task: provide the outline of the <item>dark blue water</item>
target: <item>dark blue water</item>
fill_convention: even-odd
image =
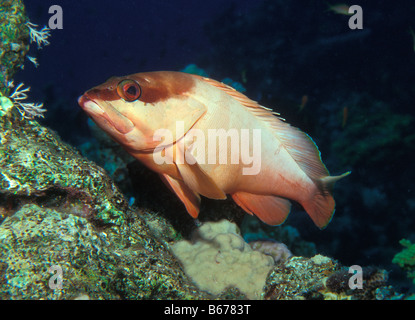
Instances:
[[[42,100],[49,99],[61,102],[60,108],[64,109],[63,115],[71,119],[81,112],[77,106],[76,98],[89,88],[102,82],[114,75],[122,75],[145,71],[162,70],[180,70],[190,63],[197,62],[200,56],[210,51],[210,42],[204,31],[205,27],[209,20],[231,5],[229,1],[130,1],[126,0],[116,1],[51,1],[35,0],[26,2],[28,15],[32,21],[40,26],[47,24],[51,16],[47,11],[52,4],[59,4],[63,10],[63,30],[53,30],[50,45],[39,51],[34,46],[30,53],[37,58],[40,64],[37,70],[29,63],[25,66],[25,70],[16,77],[32,86],[32,96]],[[241,15],[248,13],[251,8],[256,6],[256,1],[238,1],[238,11]],[[67,140],[73,140],[72,132],[64,130],[63,135]],[[52,127],[55,122],[46,120]]]

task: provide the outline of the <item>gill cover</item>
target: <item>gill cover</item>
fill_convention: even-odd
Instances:
[[[118,99],[113,101],[108,101],[115,109],[134,123],[135,127],[135,132],[139,131],[141,136],[145,136],[148,143],[147,147],[152,148],[156,146],[163,147],[175,142],[183,137],[207,111],[207,107],[195,98],[193,92],[196,88],[194,85],[194,79],[191,75],[172,72],[152,72],[148,73],[140,73],[120,78],[117,84],[112,86],[117,93]],[[127,134],[133,136],[134,132]],[[150,144],[150,140],[156,142]]]

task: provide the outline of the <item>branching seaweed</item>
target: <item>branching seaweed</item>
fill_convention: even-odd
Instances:
[[[36,42],[38,49],[41,49],[42,47],[50,44],[48,40],[47,40],[50,36],[50,30],[48,27],[44,26],[41,30],[37,30],[38,26],[38,25],[35,24],[27,21],[26,26],[28,27],[30,34],[30,42]]]
[[[24,84],[20,83],[15,89],[13,93],[9,97],[12,101],[14,105],[23,117],[28,119],[32,119],[36,117],[44,117],[43,113],[47,111],[43,107],[43,103],[38,104],[34,103],[23,102],[28,98],[27,94],[30,90],[30,87],[24,88]],[[13,82],[8,85],[14,88]]]

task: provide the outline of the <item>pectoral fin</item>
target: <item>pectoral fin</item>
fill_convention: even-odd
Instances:
[[[202,195],[212,199],[226,199],[226,195],[217,185],[200,167],[197,163],[192,165],[186,164],[177,164],[177,167],[183,179],[185,184],[191,189]]]
[[[160,176],[163,181],[179,198],[183,202],[188,212],[193,218],[197,218],[199,213],[200,200],[200,196],[196,193],[191,190],[184,182],[173,178],[165,174],[161,174]]]
[[[191,152],[183,152],[178,154],[177,159],[176,165],[182,177],[185,184],[192,190],[206,197],[213,199],[226,199],[226,194],[219,188],[214,180],[201,168],[196,159]]]
[[[290,211],[291,207],[291,203],[287,200],[283,198],[278,197],[271,195],[259,195],[243,192],[238,192],[231,195],[233,200],[243,209],[248,213],[252,215],[256,215],[259,219],[266,223],[270,225],[278,225],[283,223],[286,219]]]

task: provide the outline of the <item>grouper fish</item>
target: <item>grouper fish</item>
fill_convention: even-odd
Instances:
[[[335,209],[335,202],[332,195],[332,189],[335,182],[351,172],[336,176],[330,176],[313,141],[307,134],[285,122],[278,114],[262,106],[231,87],[212,79],[180,72],[158,71],[111,78],[104,83],[85,92],[78,100],[79,104],[92,120],[114,140],[121,144],[131,155],[156,172],[170,189],[177,195],[193,218],[198,218],[201,195],[213,199],[225,199],[229,193],[238,206],[250,214],[255,215],[269,225],[283,224],[291,209],[291,200],[300,204],[319,228],[324,229],[330,221]]]

